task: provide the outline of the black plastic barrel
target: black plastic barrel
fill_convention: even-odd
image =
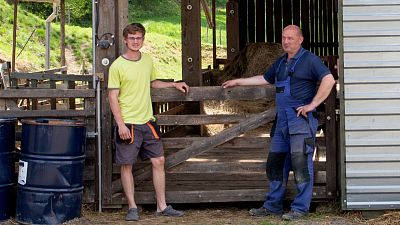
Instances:
[[[22,120],[21,150],[21,154],[19,162],[19,171],[17,191],[16,221],[29,224],[59,224],[72,219],[80,217],[81,212],[83,189],[83,180],[86,134],[86,127],[84,123],[72,120],[48,119],[40,119],[36,120]]]
[[[16,119],[7,119],[3,118],[5,119],[0,119],[0,221],[3,221],[9,219],[13,211],[15,204],[15,192],[15,183],[14,179],[15,173],[14,157],[15,141],[15,131]]]

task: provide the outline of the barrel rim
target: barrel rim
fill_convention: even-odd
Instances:
[[[4,117],[0,117],[0,122],[16,122],[17,120],[17,118],[12,117],[8,118]]]
[[[21,123],[24,124],[36,125],[51,126],[85,126],[86,124],[87,123],[77,120],[69,119],[65,119],[47,118],[41,118],[37,119],[25,119],[21,120]]]

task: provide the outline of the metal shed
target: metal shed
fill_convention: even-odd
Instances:
[[[340,19],[343,23],[339,23],[342,31],[340,51],[341,59],[340,77],[341,97],[341,165],[342,205],[343,209],[351,209],[372,210],[400,208],[400,25],[400,0],[343,0]]]

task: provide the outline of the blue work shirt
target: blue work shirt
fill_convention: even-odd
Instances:
[[[271,84],[275,84],[275,76],[277,76],[277,80],[281,81],[287,79],[287,76],[291,75],[291,94],[294,98],[302,100],[306,102],[310,102],[315,95],[318,81],[322,80],[323,77],[331,73],[329,69],[323,64],[321,59],[314,54],[303,48],[300,48],[293,58],[288,62],[287,59],[287,53],[282,56],[266,71],[264,75],[264,79]]]

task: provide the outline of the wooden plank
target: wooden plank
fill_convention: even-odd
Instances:
[[[219,148],[238,148],[242,149],[253,148],[263,148],[270,145],[270,137],[251,137],[245,136],[243,137],[237,137],[222,144],[216,147]],[[208,137],[183,137],[179,138],[162,138],[163,145],[165,149],[175,149],[175,148],[179,149],[186,148],[192,145],[196,141],[204,140]],[[325,145],[325,137],[317,137],[316,142],[317,146],[321,146]]]
[[[203,9],[206,19],[207,20],[208,28],[212,29],[214,26],[214,22],[213,22],[211,14],[210,9],[207,2],[205,1],[207,0],[200,0],[201,6]]]
[[[248,9],[247,13],[248,19],[247,27],[248,37],[248,43],[254,43],[255,41],[255,30],[256,32],[255,25],[255,4],[254,0],[249,0],[248,3]]]
[[[326,148],[326,167],[327,179],[326,183],[327,193],[328,197],[337,198],[339,194],[337,188],[337,181],[338,183],[337,176],[338,176],[337,171],[337,161],[338,157],[337,140],[336,131],[337,133],[336,109],[336,86],[334,86],[329,96],[325,101],[325,112],[327,120],[325,124]]]
[[[31,104],[31,109],[36,110],[38,105],[38,100],[37,98],[33,98],[30,100],[32,105]],[[38,80],[34,79],[30,81],[30,87],[34,88],[38,88],[37,87]]]
[[[241,12],[239,9],[239,5],[237,1],[235,1],[231,0],[227,2],[226,7],[226,16],[227,48],[227,60],[231,60],[239,53],[240,49],[240,43],[239,20],[239,12]],[[222,63],[217,62],[217,64],[224,64],[227,62],[220,62]]]
[[[275,42],[281,41],[282,37],[282,20],[283,22],[282,13],[282,0],[275,0],[274,3],[274,13],[275,35]]]
[[[284,10],[282,10],[283,16],[283,27],[287,27],[285,26],[292,24],[292,0],[282,0],[282,6]]]
[[[256,0],[256,42],[265,42],[265,35],[266,37],[265,28],[265,0]]]
[[[158,125],[195,125],[218,124],[226,124],[237,123],[244,120],[254,116],[257,114],[220,114],[218,115],[156,115]]]
[[[180,105],[179,105],[170,109],[167,110],[161,113],[157,114],[158,115],[175,115],[180,113],[183,112],[184,108],[184,105],[182,104]]]
[[[72,90],[49,89],[9,89],[7,90],[0,90],[0,98],[95,98],[95,90],[92,89],[88,90],[78,90],[80,89]]]
[[[233,190],[219,190],[185,191],[166,191],[166,201],[173,203],[200,203],[223,202],[231,202],[254,201],[265,201],[265,195],[268,190],[267,188],[263,189],[255,189]],[[135,201],[139,204],[155,204],[154,191],[135,191]],[[314,187],[313,196],[313,200],[321,199],[325,199],[325,188],[317,186],[318,187]],[[113,203],[122,204],[126,204],[126,200],[124,194],[116,194],[113,199]],[[296,193],[295,188],[288,188],[286,196],[287,199],[293,199]]]
[[[309,50],[314,53],[316,53],[315,47],[316,41],[315,23],[316,17],[315,11],[316,9],[315,1],[318,1],[316,0],[310,0],[309,10],[310,14],[310,21],[309,19],[310,27],[310,48]]]
[[[13,111],[9,110],[7,111],[0,111],[0,117],[13,117],[17,118],[36,117],[85,117],[94,116],[95,114],[95,110],[93,109],[87,109],[85,110],[25,110]]]
[[[249,130],[254,129],[267,123],[273,120],[275,116],[275,109],[271,110],[267,110],[247,120],[233,126],[229,128],[214,136],[210,137],[203,141],[198,141],[194,142],[191,146],[180,151],[166,158],[165,168],[168,169],[173,167],[183,162],[191,157],[199,154],[232,139],[237,136]],[[146,179],[151,175],[152,171],[152,166],[150,165],[142,169],[141,169],[135,179],[140,181]]]
[[[265,86],[241,86],[230,88],[225,89],[221,87],[215,86],[191,87],[189,93],[185,94],[179,91],[174,88],[152,89],[151,92],[153,102],[162,102],[185,101],[192,101],[215,100],[226,100],[230,99],[241,100],[251,100],[264,99],[273,100],[275,97],[275,87],[271,85],[267,85]],[[1,97],[1,91],[0,93],[0,99]]]
[[[11,73],[10,78],[23,79],[28,79],[45,80],[64,81],[93,81],[93,76],[91,75],[83,75],[63,74],[41,73],[17,73],[13,72],[15,73]]]
[[[339,55],[339,49],[338,51],[339,41],[339,30],[338,25],[339,27],[338,17],[339,5],[339,1],[337,0],[333,0],[333,6],[334,10],[333,23],[334,30],[333,34],[333,42],[335,47],[334,50],[335,50],[333,54],[331,55]]]
[[[248,0],[234,0],[239,2],[238,9],[240,10],[239,13],[238,17],[239,23],[239,34],[238,32],[239,38],[239,49],[237,52],[245,48],[245,47],[248,42],[248,35],[247,22],[248,18],[247,16],[248,6],[247,4]]]
[[[267,42],[271,42],[280,43],[281,41],[282,40],[277,40],[275,39],[274,26],[274,21],[273,4],[273,0],[267,0],[266,3],[266,28]]]
[[[182,78],[188,85],[193,86],[200,86],[202,81],[201,78],[201,28],[200,1],[182,0],[181,3],[181,20],[182,42]]]
[[[310,23],[310,1],[308,0],[301,0],[301,28],[303,33],[304,39],[302,46],[306,49],[310,50]]]
[[[298,25],[296,26],[302,27],[300,21],[300,17],[303,12],[302,12],[300,8],[300,4],[301,0],[296,0],[298,1],[292,1],[293,12],[292,10],[293,17],[292,20],[293,20],[293,24]]]

